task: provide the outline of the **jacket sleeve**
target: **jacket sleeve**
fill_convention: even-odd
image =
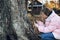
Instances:
[[[57,27],[52,25],[50,25],[47,27],[46,27],[43,25],[39,25],[35,23],[34,25],[38,28],[39,32],[47,33],[50,32],[54,31]]]

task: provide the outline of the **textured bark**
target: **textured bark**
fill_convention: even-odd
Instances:
[[[28,26],[28,23],[27,25],[25,18],[26,20],[27,12],[25,8],[25,0],[11,0],[11,3],[12,7],[11,5],[12,14],[11,12],[12,16],[13,25],[16,31],[18,38],[18,40],[28,40],[27,36],[26,38],[25,30]]]
[[[10,0],[0,0],[0,40],[17,40],[17,36],[14,28],[12,25],[11,16],[11,6],[10,2],[11,4]]]

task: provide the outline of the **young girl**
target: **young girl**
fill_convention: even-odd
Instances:
[[[41,15],[44,20],[44,24],[42,21],[36,20],[36,22],[38,22],[33,24],[38,28],[39,32],[41,32],[43,33],[38,36],[40,36],[42,40],[53,40],[60,39],[60,18],[57,14],[57,12],[56,14],[54,10],[50,10],[49,8],[50,12],[48,14],[44,13]],[[46,9],[46,11],[47,11],[47,10]]]

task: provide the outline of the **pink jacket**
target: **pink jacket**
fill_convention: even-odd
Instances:
[[[52,32],[54,36],[56,39],[60,39],[60,18],[53,10],[51,14],[45,21],[45,24],[42,23],[44,22],[39,21],[38,20],[36,24],[35,22],[35,26],[37,27],[39,31],[45,33]]]

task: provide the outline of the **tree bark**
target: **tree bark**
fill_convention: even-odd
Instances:
[[[12,25],[11,16],[11,1],[9,0],[0,0],[0,40],[17,40],[17,36],[14,28]]]
[[[25,5],[25,0],[11,0],[11,3],[12,7],[11,5],[12,14],[11,12],[12,16],[13,25],[16,31],[18,38],[18,40],[28,40],[28,39],[25,33],[25,29],[27,28],[28,30],[28,24],[26,22],[27,13]]]

